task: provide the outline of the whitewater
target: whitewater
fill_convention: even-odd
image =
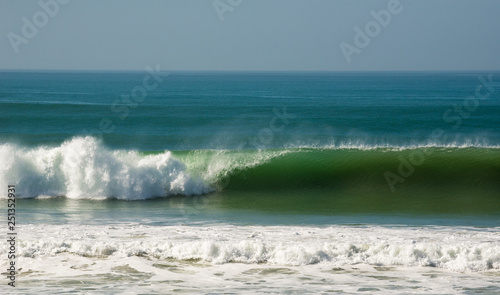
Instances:
[[[46,147],[31,149],[23,149],[15,145],[5,144],[0,146],[0,162],[4,164],[0,172],[0,186],[5,186],[9,183],[16,183],[19,198],[28,198],[50,196],[65,196],[69,198],[77,198],[100,199],[111,198],[132,200],[179,194],[191,195],[207,193],[211,189],[199,180],[192,179],[188,174],[184,164],[172,157],[171,153],[167,151],[160,154],[142,157],[137,151],[112,151],[103,147],[94,137],[80,137],[64,142],[61,146],[52,148]]]
[[[460,109],[478,87],[478,76],[500,81],[498,73],[329,73],[212,73],[182,72],[162,73],[163,81],[140,102],[129,104],[122,97],[143,82],[143,72],[1,72],[0,78],[0,216],[7,214],[7,186],[15,186],[17,292],[21,294],[85,293],[90,294],[163,294],[167,293],[296,294],[340,293],[355,294],[500,294],[500,213],[500,95],[498,88],[478,105]],[[0,269],[7,270],[7,243],[0,243]],[[112,122],[113,129],[101,129],[102,122]],[[128,110],[126,117],[115,109]]]
[[[66,197],[72,199],[94,199],[144,200],[161,197],[203,195],[233,189],[247,191],[272,188],[289,189],[295,188],[341,187],[346,184],[366,186],[373,181],[372,192],[389,193],[382,187],[385,183],[384,172],[398,169],[401,159],[411,157],[415,153],[419,153],[427,173],[423,176],[427,184],[435,179],[432,174],[447,173],[449,177],[454,174],[456,183],[461,179],[467,183],[472,178],[481,178],[483,191],[496,189],[500,147],[475,143],[438,145],[434,144],[399,146],[344,143],[321,146],[303,146],[280,149],[248,150],[222,150],[164,151],[146,152],[135,150],[109,149],[98,138],[76,136],[57,146],[24,147],[13,143],[0,144],[0,188],[10,184],[17,183],[17,197],[22,198],[37,198]],[[0,194],[1,198],[6,198],[6,194]]]
[[[432,226],[418,227],[353,225],[349,226],[240,226],[215,224],[200,226],[148,226],[133,223],[112,225],[52,225],[26,224],[19,228],[20,235],[18,264],[23,266],[19,276],[22,283],[19,291],[35,287],[42,292],[48,291],[54,283],[63,291],[82,290],[106,292],[157,292],[160,288],[164,292],[238,292],[245,291],[314,293],[331,291],[332,284],[346,292],[381,291],[387,294],[416,293],[448,294],[466,290],[475,291],[486,290],[492,293],[500,291],[497,279],[500,268],[500,241],[499,228],[446,227]],[[0,255],[4,255],[8,249],[2,244]]]

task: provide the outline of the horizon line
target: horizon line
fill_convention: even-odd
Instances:
[[[500,69],[494,70],[488,70],[160,70],[160,72],[166,73],[170,72],[175,73],[467,73],[490,72],[500,72]],[[103,72],[101,73],[110,72],[142,72],[145,70],[125,70],[121,69],[117,70],[97,69],[0,69],[0,72],[81,72],[94,73]]]

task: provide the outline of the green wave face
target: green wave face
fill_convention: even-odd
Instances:
[[[223,207],[253,208],[263,210],[323,212],[417,212],[461,214],[494,214],[500,212],[500,149],[471,147],[465,148],[449,148],[427,147],[410,149],[379,148],[367,149],[298,149],[251,151],[196,151],[176,153],[175,156],[187,165],[188,169],[211,184],[216,190],[214,201]]]

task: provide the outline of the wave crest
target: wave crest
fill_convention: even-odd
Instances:
[[[210,192],[211,188],[201,180],[190,176],[185,165],[173,157],[169,150],[159,154],[143,156],[136,151],[110,150],[106,148],[97,140],[91,137],[77,137],[65,142],[58,147],[42,147],[34,149],[23,148],[10,144],[0,145],[0,162],[4,164],[0,169],[0,187],[5,187],[9,184],[16,184],[17,196],[23,198],[30,198],[46,196],[64,196],[75,199],[97,199],[112,198],[130,200],[134,200],[173,195],[195,195]]]

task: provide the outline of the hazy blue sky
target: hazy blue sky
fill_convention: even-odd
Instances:
[[[372,24],[372,37],[369,44],[350,56],[352,62],[348,63],[340,47],[341,42],[354,46],[355,26],[364,30],[367,23],[375,20],[370,11],[388,10],[389,0],[243,0],[239,4],[219,16],[211,0],[156,0],[152,1],[110,0],[73,0],[59,6],[59,11],[46,19],[38,1],[0,0],[0,69],[69,69],[144,70],[145,66],[160,64],[162,70],[328,70],[336,71],[351,70],[500,70],[500,0],[400,0],[399,14],[391,14],[391,20],[385,27]],[[31,22],[38,16],[38,32],[23,31],[23,16]],[[217,0],[224,5],[238,4],[238,0]],[[44,4],[52,0],[41,0]]]

